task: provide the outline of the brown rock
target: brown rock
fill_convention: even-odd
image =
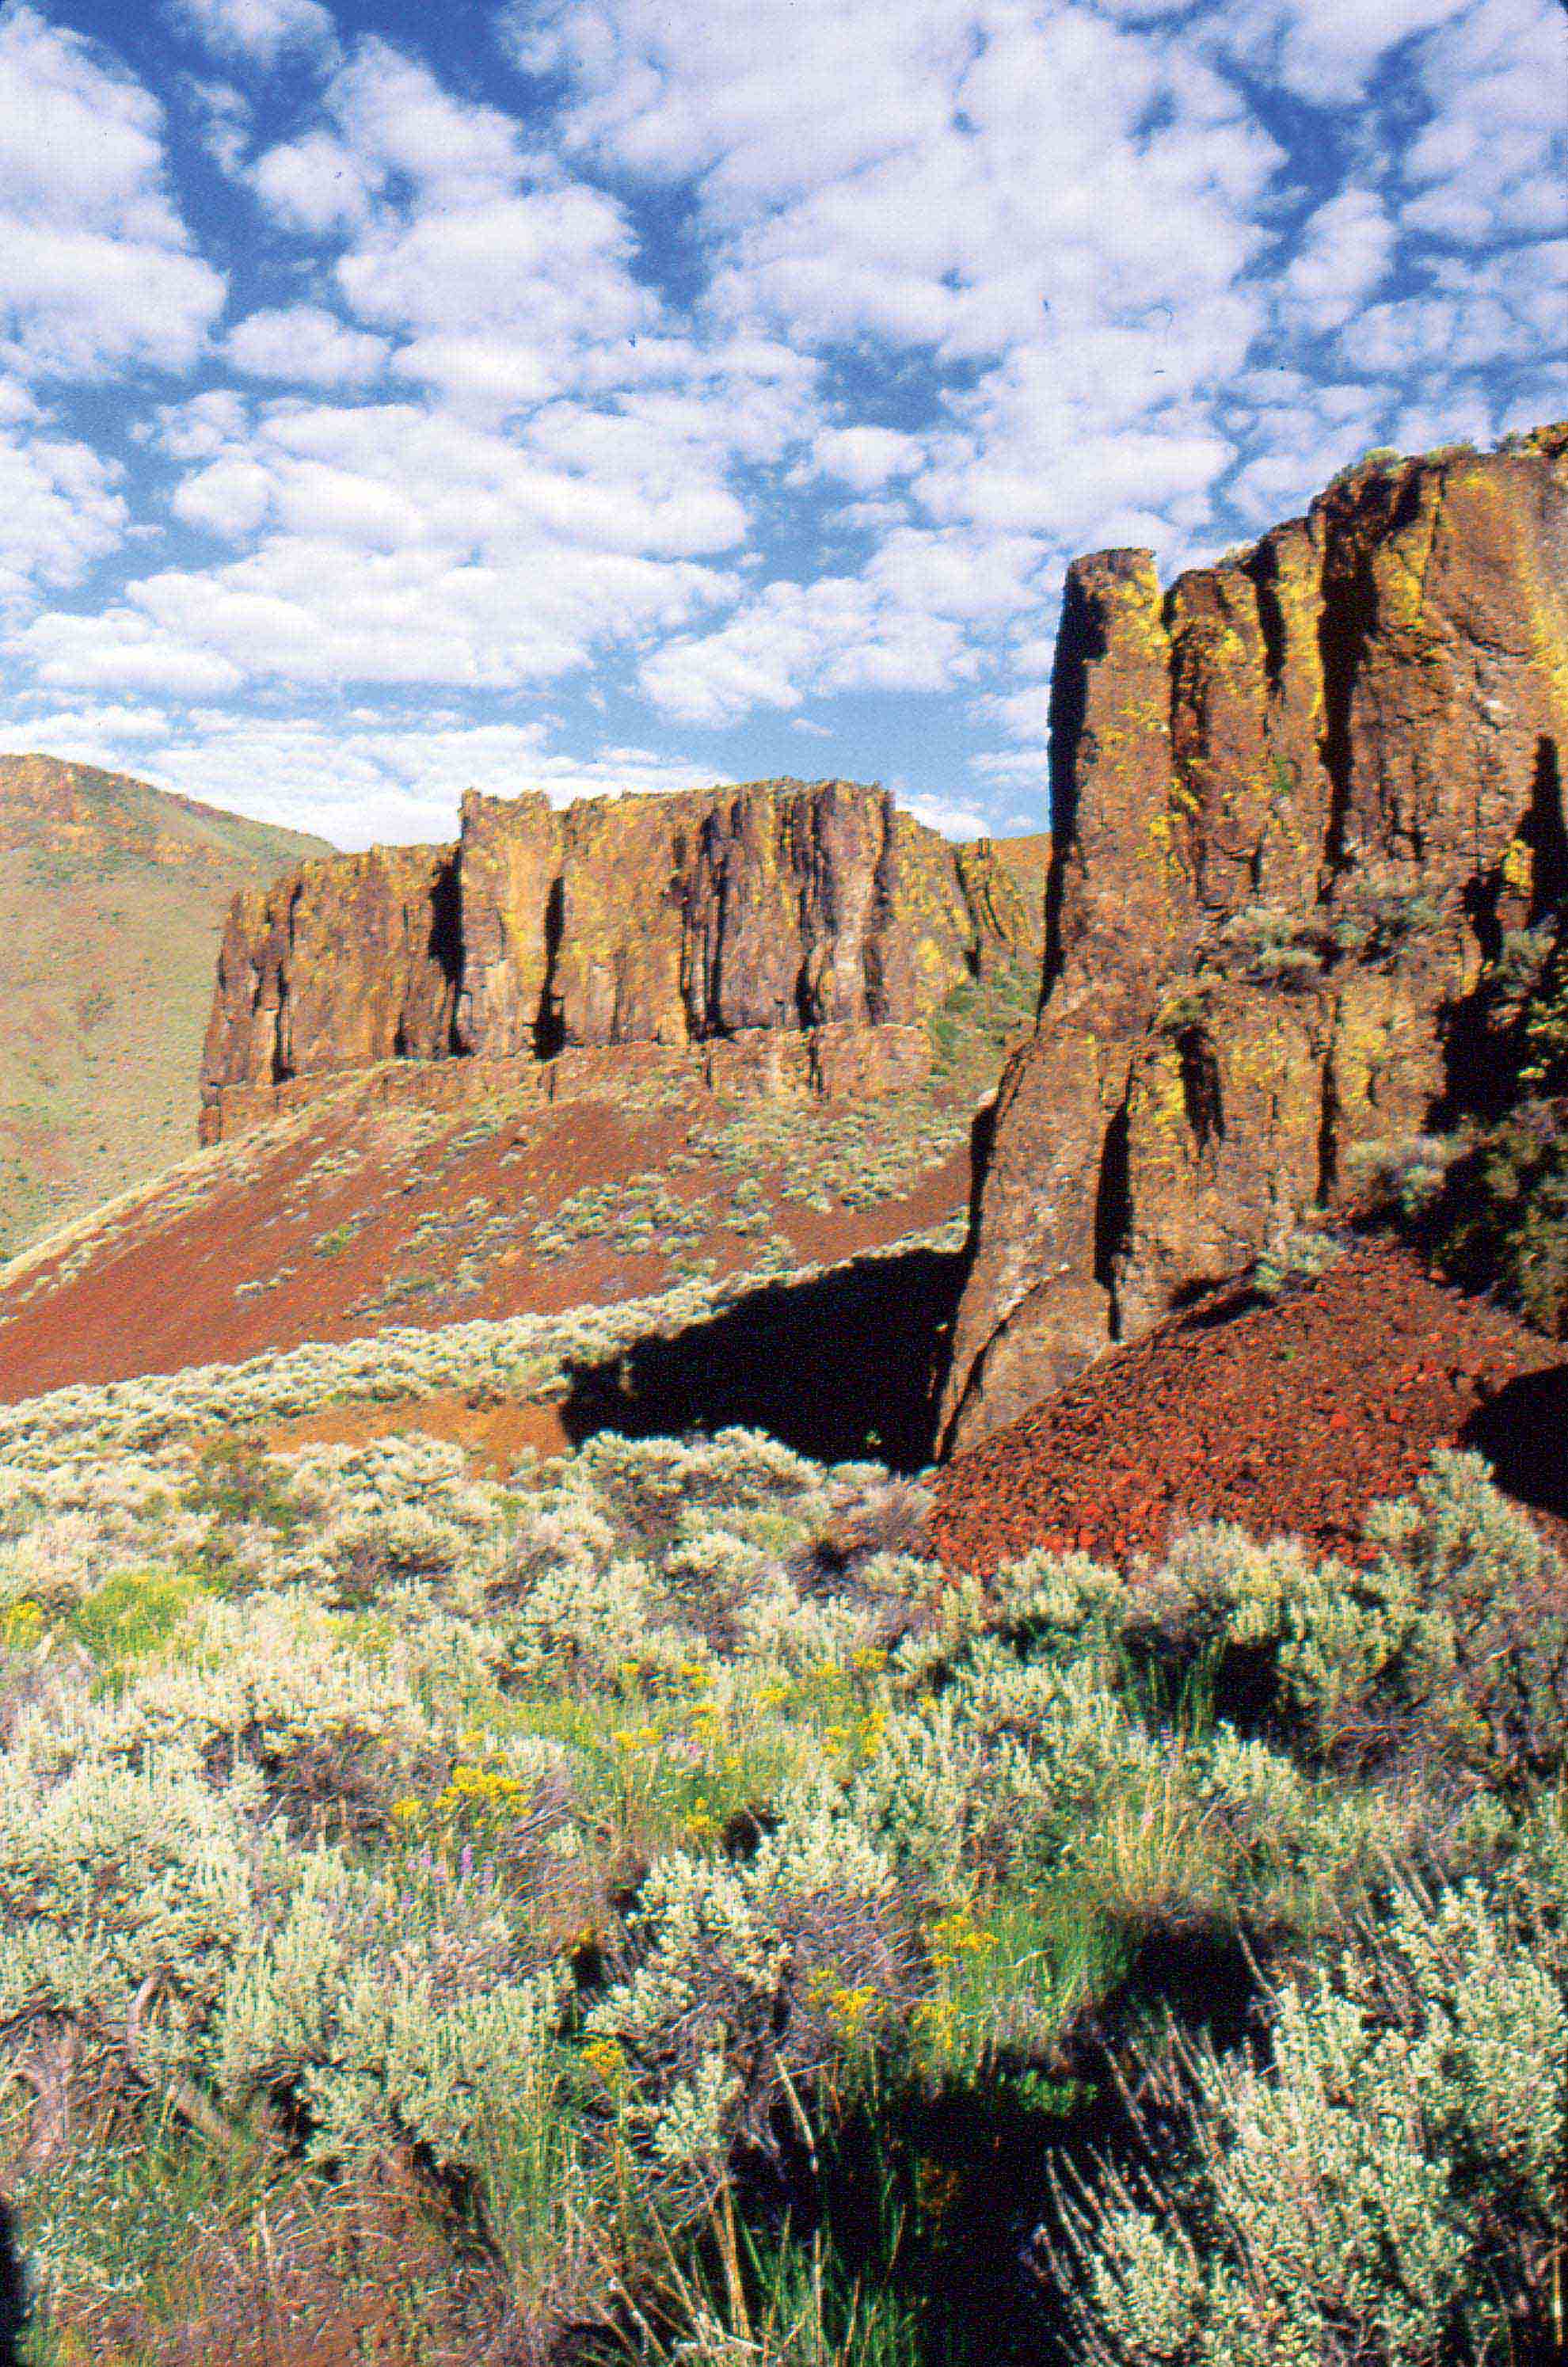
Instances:
[[[559,813],[538,793],[509,799],[469,794],[456,848],[390,850],[303,867],[267,893],[236,901],[225,939],[202,1079],[209,1112],[207,1138],[248,1122],[288,1081],[400,1059],[549,1059],[576,1047],[736,1045],[725,1073],[831,1094],[893,1090],[930,1066],[923,1024],[960,981],[1009,964],[1038,968],[1044,938],[1042,847],[983,840],[960,849],[896,810],[883,790],[835,780],[585,801]],[[801,1048],[788,1059],[744,1048],[761,1035],[790,1036]]]
[[[1464,451],[1356,470],[1246,553],[1181,578],[1163,604],[1147,554],[1107,552],[1070,571],[1053,690],[1053,799],[1058,847],[1049,893],[1047,991],[1035,1039],[1016,1059],[998,1096],[944,1404],[949,1444],[969,1444],[1066,1381],[1114,1340],[1138,1337],[1189,1287],[1246,1263],[1314,1206],[1341,1206],[1354,1195],[1357,1147],[1422,1130],[1451,1094],[1452,1021],[1505,929],[1530,923],[1568,883],[1562,786],[1568,739],[1568,426],[1486,457]]]
[[[460,891],[462,964],[455,1028],[457,1047],[463,1052],[503,1058],[550,1049],[554,1023],[547,1000],[560,929],[560,901],[553,892],[561,871],[562,819],[541,791],[506,800],[472,791],[464,796],[461,815]]]
[[[449,1052],[458,979],[457,912],[452,862],[449,850],[408,846],[310,861],[267,889],[243,892],[233,901],[220,952],[218,979],[202,1068],[204,1098],[227,1085],[276,1082],[315,1071],[360,1068],[395,1057],[436,1060]]]

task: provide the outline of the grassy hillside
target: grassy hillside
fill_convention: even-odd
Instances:
[[[0,1253],[12,1253],[38,1232],[131,1186],[187,1152],[195,1139],[197,1069],[222,918],[234,890],[324,849],[324,843],[165,794],[132,779],[37,755],[0,756]]]

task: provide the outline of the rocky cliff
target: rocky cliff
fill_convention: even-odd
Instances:
[[[881,1079],[907,1082],[920,1025],[957,985],[1000,964],[1038,964],[1044,934],[1041,899],[1028,892],[1029,863],[985,840],[960,849],[896,810],[883,790],[839,781],[780,781],[722,790],[588,800],[559,812],[542,795],[465,797],[456,846],[385,850],[304,864],[264,891],[236,898],[224,938],[202,1072],[205,1139],[262,1116],[291,1087],[384,1062],[543,1062],[585,1047],[767,1045],[782,1035],[802,1039],[799,1074],[824,1090],[875,1089]]]
[[[1044,998],[1037,1032],[1003,1077],[977,1199],[970,1278],[957,1321],[943,1418],[949,1444],[968,1444],[1063,1384],[1111,1342],[1137,1337],[1194,1285],[1242,1266],[1317,1208],[1346,1206],[1370,1150],[1452,1117],[1478,1081],[1464,1075],[1470,1009],[1486,969],[1546,914],[1568,886],[1562,783],[1568,736],[1568,427],[1553,427],[1486,457],[1465,449],[1360,467],[1253,548],[1161,591],[1149,553],[1114,550],[1075,562],[1068,581],[1053,684],[1053,824]]]

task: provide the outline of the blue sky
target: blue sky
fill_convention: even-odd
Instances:
[[[0,0],[0,746],[76,755],[352,844],[445,834],[463,785],[570,795],[789,774],[882,778],[918,811],[957,832],[1041,826],[1046,688],[1063,565],[1079,549],[1148,543],[1168,571],[1249,538],[1371,445],[1482,441],[1564,412],[1568,24],[1554,0]]]

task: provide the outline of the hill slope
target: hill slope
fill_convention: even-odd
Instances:
[[[631,1046],[613,1077],[550,1101],[498,1076],[494,1098],[443,1111],[393,1093],[422,1077],[397,1062],[346,1078],[320,1100],[199,1152],[133,1195],[40,1241],[0,1276],[0,1400],[75,1382],[99,1382],[381,1331],[607,1305],[661,1293],[689,1280],[830,1263],[962,1220],[969,1195],[972,1114],[1031,1017],[1032,980],[1020,971],[959,990],[931,1022],[936,1061],[925,1082],[858,1102],[713,1091],[700,1082],[700,1062],[673,1056],[637,1067]]]
[[[197,1072],[221,928],[233,894],[325,847],[324,843],[162,792],[134,779],[39,755],[0,755],[0,1253],[17,1251],[40,1230],[128,1188],[187,1152],[196,1126]]]

